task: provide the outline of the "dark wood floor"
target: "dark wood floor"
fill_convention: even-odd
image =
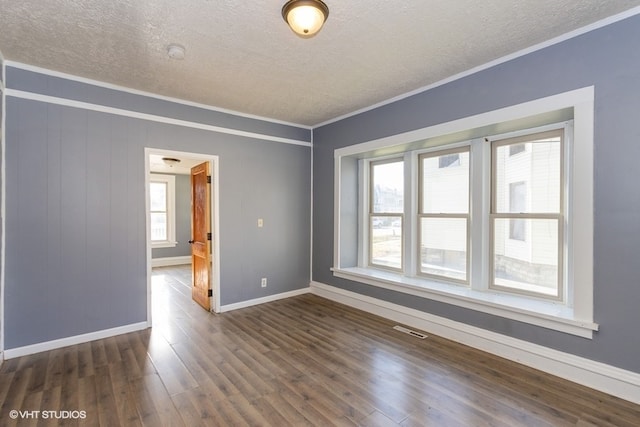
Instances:
[[[384,426],[640,426],[640,407],[493,356],[432,336],[423,340],[395,331],[392,322],[310,295],[305,295],[218,315],[207,313],[190,300],[189,271],[182,268],[162,268],[154,271],[153,290],[154,328],[147,330],[6,361],[0,371],[0,426],[29,425],[269,426],[305,425]],[[10,411],[86,411],[85,420],[10,419]]]

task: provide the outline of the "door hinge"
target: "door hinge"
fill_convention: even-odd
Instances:
[[[213,291],[214,290],[210,289],[208,291],[208,297],[213,297]]]
[[[210,184],[211,184],[212,180],[212,177],[211,176],[207,176],[207,183]]]
[[[210,241],[212,240],[212,233],[208,232],[210,233],[207,233],[207,240]]]

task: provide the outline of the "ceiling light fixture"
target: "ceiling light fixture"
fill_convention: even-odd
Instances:
[[[163,156],[162,160],[167,166],[172,167],[177,164],[181,162],[181,160],[176,158],[164,157]]]
[[[284,19],[296,34],[303,38],[310,38],[320,31],[329,14],[329,10],[326,4],[320,0],[290,0],[282,7],[282,15]]]

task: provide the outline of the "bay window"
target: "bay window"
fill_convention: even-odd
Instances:
[[[336,150],[336,199],[334,265],[332,269],[335,276],[455,305],[589,338],[598,326],[593,320],[593,88],[585,88],[476,116]]]

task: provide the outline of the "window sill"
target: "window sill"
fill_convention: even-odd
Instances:
[[[332,268],[334,276],[442,302],[469,309],[543,327],[554,330],[578,336],[591,339],[594,331],[598,331],[598,324],[576,318],[572,308],[552,302],[535,300],[514,295],[502,294],[494,292],[482,292],[459,286],[452,285],[421,278],[412,278],[389,272],[364,268]]]
[[[168,241],[166,242],[162,242],[152,243],[151,246],[152,249],[161,248],[172,248],[177,246],[178,244],[178,242]]]

